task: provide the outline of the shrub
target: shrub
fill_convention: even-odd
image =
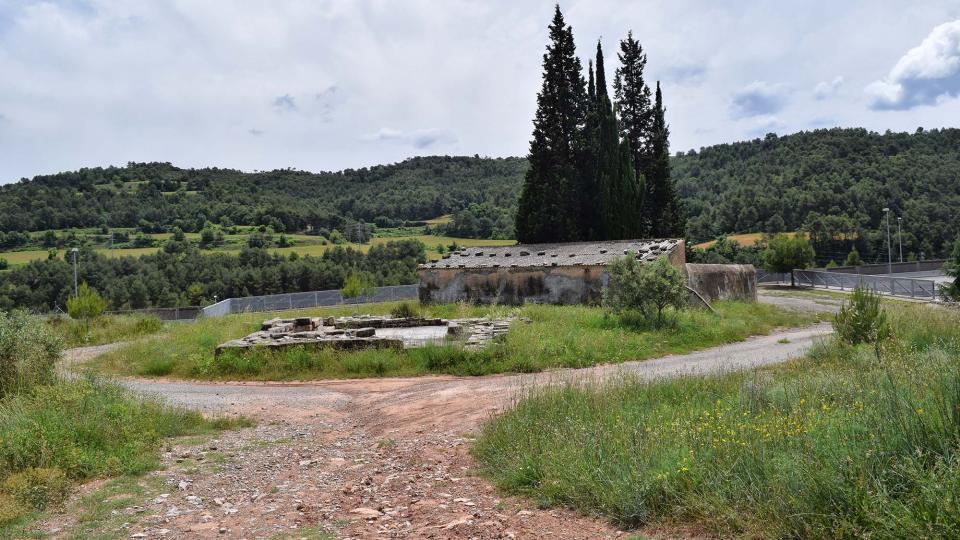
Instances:
[[[391,316],[395,318],[412,318],[419,317],[420,315],[419,311],[406,301],[394,307],[391,311]]]
[[[41,510],[60,504],[68,496],[70,489],[70,483],[63,471],[57,468],[36,468],[30,467],[21,472],[9,476],[0,487],[0,491],[8,494],[21,504],[37,510]]]
[[[0,528],[17,520],[29,513],[30,509],[11,496],[0,491]]]
[[[951,284],[943,286],[941,289],[943,295],[948,297],[955,301],[960,301],[960,235],[958,235],[950,258],[945,268],[948,275],[952,276],[954,280]]]
[[[37,317],[18,312],[7,313],[0,311],[0,399],[17,392],[28,390],[34,386],[51,382],[54,378],[54,366],[61,353],[61,341],[46,331],[43,321]]]
[[[655,312],[657,322],[662,323],[664,308],[671,306],[679,310],[685,305],[687,294],[682,274],[663,257],[647,265],[642,265],[633,257],[622,257],[614,260],[608,267],[610,278],[608,286],[604,293],[604,304],[613,313],[622,314],[632,311],[638,311],[647,319]]]
[[[89,320],[100,316],[106,308],[108,303],[95,289],[89,287],[87,283],[83,283],[78,290],[78,296],[67,299],[67,307],[69,315],[75,319],[83,319],[88,332],[89,330]]]
[[[343,287],[340,292],[344,298],[355,298],[372,294],[375,289],[368,277],[357,272],[352,272],[346,279]]]
[[[881,296],[860,284],[856,287],[849,302],[844,304],[834,319],[833,326],[839,338],[844,342],[854,345],[865,343],[875,344],[884,340],[889,336],[890,330],[886,314],[881,305]]]
[[[863,262],[858,251],[854,245],[845,260],[844,266],[859,266],[863,264]]]

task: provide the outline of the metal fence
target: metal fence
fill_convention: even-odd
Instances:
[[[819,270],[793,270],[797,286],[805,286],[825,288],[833,288],[841,290],[851,290],[861,284],[878,293],[901,297],[935,300],[939,294],[937,282],[930,280],[888,276],[883,276],[830,272]]]
[[[201,306],[187,306],[183,307],[163,308],[152,308],[125,310],[106,311],[105,314],[116,315],[135,315],[154,316],[162,320],[169,321],[193,320],[205,309]]]
[[[827,269],[825,268],[816,269],[835,273],[865,274],[868,275],[880,275],[902,273],[929,272],[941,271],[946,263],[946,259],[935,259],[933,260],[871,264],[856,266],[839,266]]]
[[[764,271],[766,270],[757,269],[756,276],[757,274],[757,283],[776,283],[787,284],[791,283],[791,276],[789,272],[783,272],[781,273]]]
[[[416,299],[418,295],[418,284],[406,285],[377,287],[373,294],[351,298],[344,298],[339,290],[317,291],[246,297],[242,298],[229,298],[202,309],[204,317],[218,317],[233,313],[258,312],[291,310],[333,305],[371,303]]]

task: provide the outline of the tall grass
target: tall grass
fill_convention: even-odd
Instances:
[[[815,320],[813,316],[781,311],[771,305],[721,302],[716,305],[719,315],[697,310],[677,312],[674,317],[676,324],[669,327],[648,326],[643,320],[610,316],[602,308],[579,306],[550,306],[534,305],[521,307],[449,305],[420,307],[425,316],[451,318],[486,316],[497,317],[518,316],[505,340],[482,351],[468,352],[459,347],[445,344],[405,351],[386,350],[343,351],[297,348],[276,352],[266,349],[224,354],[217,358],[212,354],[216,345],[256,330],[267,315],[237,315],[200,321],[189,325],[172,325],[155,336],[132,343],[97,359],[96,367],[113,373],[212,379],[260,379],[331,378],[416,375],[432,373],[475,375],[509,372],[529,372],[561,367],[580,367],[650,358],[672,353],[681,353],[741,340],[751,335],[768,333],[774,328],[806,324]],[[308,314],[387,313],[398,307],[395,303],[359,307],[351,306],[303,312]]]
[[[168,406],[156,400],[135,397],[118,386],[92,378],[67,381],[57,380],[53,367],[60,354],[60,342],[42,319],[21,313],[0,313],[0,537],[11,523],[21,521],[33,512],[58,504],[68,494],[71,484],[96,477],[141,473],[157,466],[162,437],[201,433],[248,423],[244,420],[205,419],[200,414]]]
[[[126,315],[104,315],[91,320],[89,326],[80,320],[76,320],[65,317],[52,317],[47,320],[47,325],[51,332],[60,337],[65,347],[74,347],[89,346],[128,340],[157,333],[164,327],[164,323],[157,316],[125,314]]]
[[[806,359],[778,368],[711,378],[689,378],[653,383],[627,378],[614,383],[531,390],[514,409],[486,424],[474,450],[484,473],[506,491],[532,496],[545,504],[570,506],[606,517],[623,526],[676,522],[693,523],[721,536],[786,537],[800,538],[849,537],[893,538],[960,537],[960,315],[911,306],[891,313],[895,337],[878,360],[870,349],[829,341],[815,348]]]

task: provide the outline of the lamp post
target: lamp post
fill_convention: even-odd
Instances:
[[[887,234],[888,262],[888,274],[892,274],[892,254],[890,234],[890,210],[887,206],[882,210],[886,215]]]
[[[73,279],[74,283],[74,296],[77,297],[79,296],[78,291],[77,266],[77,258],[78,248],[75,247],[70,249],[71,255],[72,253],[74,274]]]
[[[904,262],[903,258],[902,243],[902,216],[898,216],[898,232],[899,254],[899,262],[902,263]]]

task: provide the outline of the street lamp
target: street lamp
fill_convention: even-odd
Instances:
[[[78,248],[74,247],[70,249],[73,260],[74,280],[74,296],[77,297],[79,296],[78,291],[77,268],[77,258]]]
[[[899,254],[899,262],[903,264],[902,237],[902,216],[898,216],[898,232]]]
[[[886,214],[887,236],[888,258],[888,274],[892,274],[892,254],[890,234],[890,209],[886,207],[882,211]]]

